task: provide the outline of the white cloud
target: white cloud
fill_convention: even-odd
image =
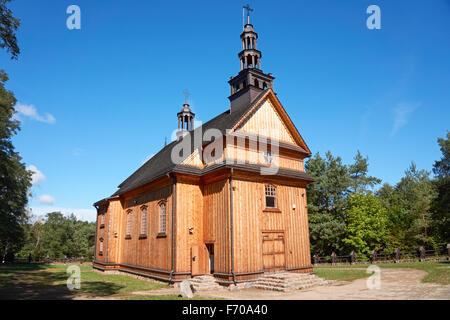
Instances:
[[[77,157],[81,156],[83,149],[79,148],[76,148],[72,150],[72,155],[76,157]]]
[[[413,104],[409,103],[400,103],[393,109],[394,115],[394,122],[393,127],[391,132],[391,136],[395,135],[401,128],[407,124],[409,119],[408,119],[411,113],[415,111],[420,105],[422,103],[417,103]]]
[[[55,202],[56,201],[55,198],[50,195],[43,195],[38,198],[38,202],[42,204],[53,205]]]
[[[45,116],[40,115],[37,111],[36,107],[33,105],[27,105],[19,103],[18,102],[15,106],[16,113],[14,118],[20,120],[20,115],[22,115],[28,117],[37,121],[51,124],[55,123],[56,120],[52,114],[46,113]]]
[[[55,207],[49,206],[51,207],[31,207],[30,209],[32,214],[36,216],[40,216],[44,217],[47,213],[56,212],[60,212],[65,215],[68,216],[73,213],[79,221],[80,220],[94,222],[96,221],[96,210],[94,209],[75,209],[69,208]]]
[[[36,166],[32,165],[30,165],[25,169],[32,172],[32,185],[39,185],[39,182],[47,180],[44,174],[38,170]]]

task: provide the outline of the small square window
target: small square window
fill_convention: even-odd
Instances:
[[[267,185],[266,187],[265,185],[265,192],[266,208],[276,208],[277,204],[276,203],[276,189],[275,187],[271,185]]]

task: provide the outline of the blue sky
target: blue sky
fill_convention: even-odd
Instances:
[[[22,53],[17,61],[11,61],[5,52],[0,52],[0,67],[11,76],[6,88],[13,91],[18,99],[22,129],[14,142],[25,163],[38,170],[30,205],[36,215],[55,210],[74,213],[91,221],[94,216],[92,203],[115,192],[117,186],[150,156],[158,152],[177,125],[176,115],[184,101],[183,90],[191,91],[190,103],[198,121],[205,122],[228,108],[228,79],[239,71],[238,53],[241,47],[239,36],[242,29],[242,7],[247,1],[171,1],[41,0],[37,1],[14,1],[10,7],[23,22],[17,35]],[[422,169],[432,170],[433,162],[441,157],[436,139],[444,136],[449,128],[450,110],[450,1],[375,0],[329,1],[254,1],[248,1],[254,8],[252,22],[259,35],[258,49],[262,50],[262,69],[275,75],[274,90],[313,153],[330,151],[342,157],[345,163],[351,162],[357,150],[369,157],[370,173],[388,183],[397,183],[412,160]],[[381,30],[368,30],[366,7],[376,3],[381,9]],[[66,8],[74,3],[81,8],[81,30],[68,30]]]

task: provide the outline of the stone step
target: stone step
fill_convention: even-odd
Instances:
[[[278,291],[282,291],[282,292],[286,291],[286,288],[282,288],[277,286],[264,285],[258,284],[260,285],[256,284],[252,286],[253,288],[265,290]]]
[[[276,273],[266,274],[259,278],[255,280],[251,287],[264,290],[287,291],[310,288],[312,287],[331,283],[331,282],[320,278],[315,275],[310,273],[306,274],[290,273],[285,272]]]
[[[223,287],[218,284],[213,276],[205,275],[201,276],[196,276],[190,279],[189,280],[192,285],[193,286],[195,291],[217,290],[223,289]]]

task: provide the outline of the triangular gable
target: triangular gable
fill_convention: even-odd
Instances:
[[[281,142],[300,146],[303,149],[310,154],[310,151],[297,129],[274,93],[272,89],[269,89],[244,115],[234,126],[232,130],[236,132],[248,133],[271,137],[277,138]]]

